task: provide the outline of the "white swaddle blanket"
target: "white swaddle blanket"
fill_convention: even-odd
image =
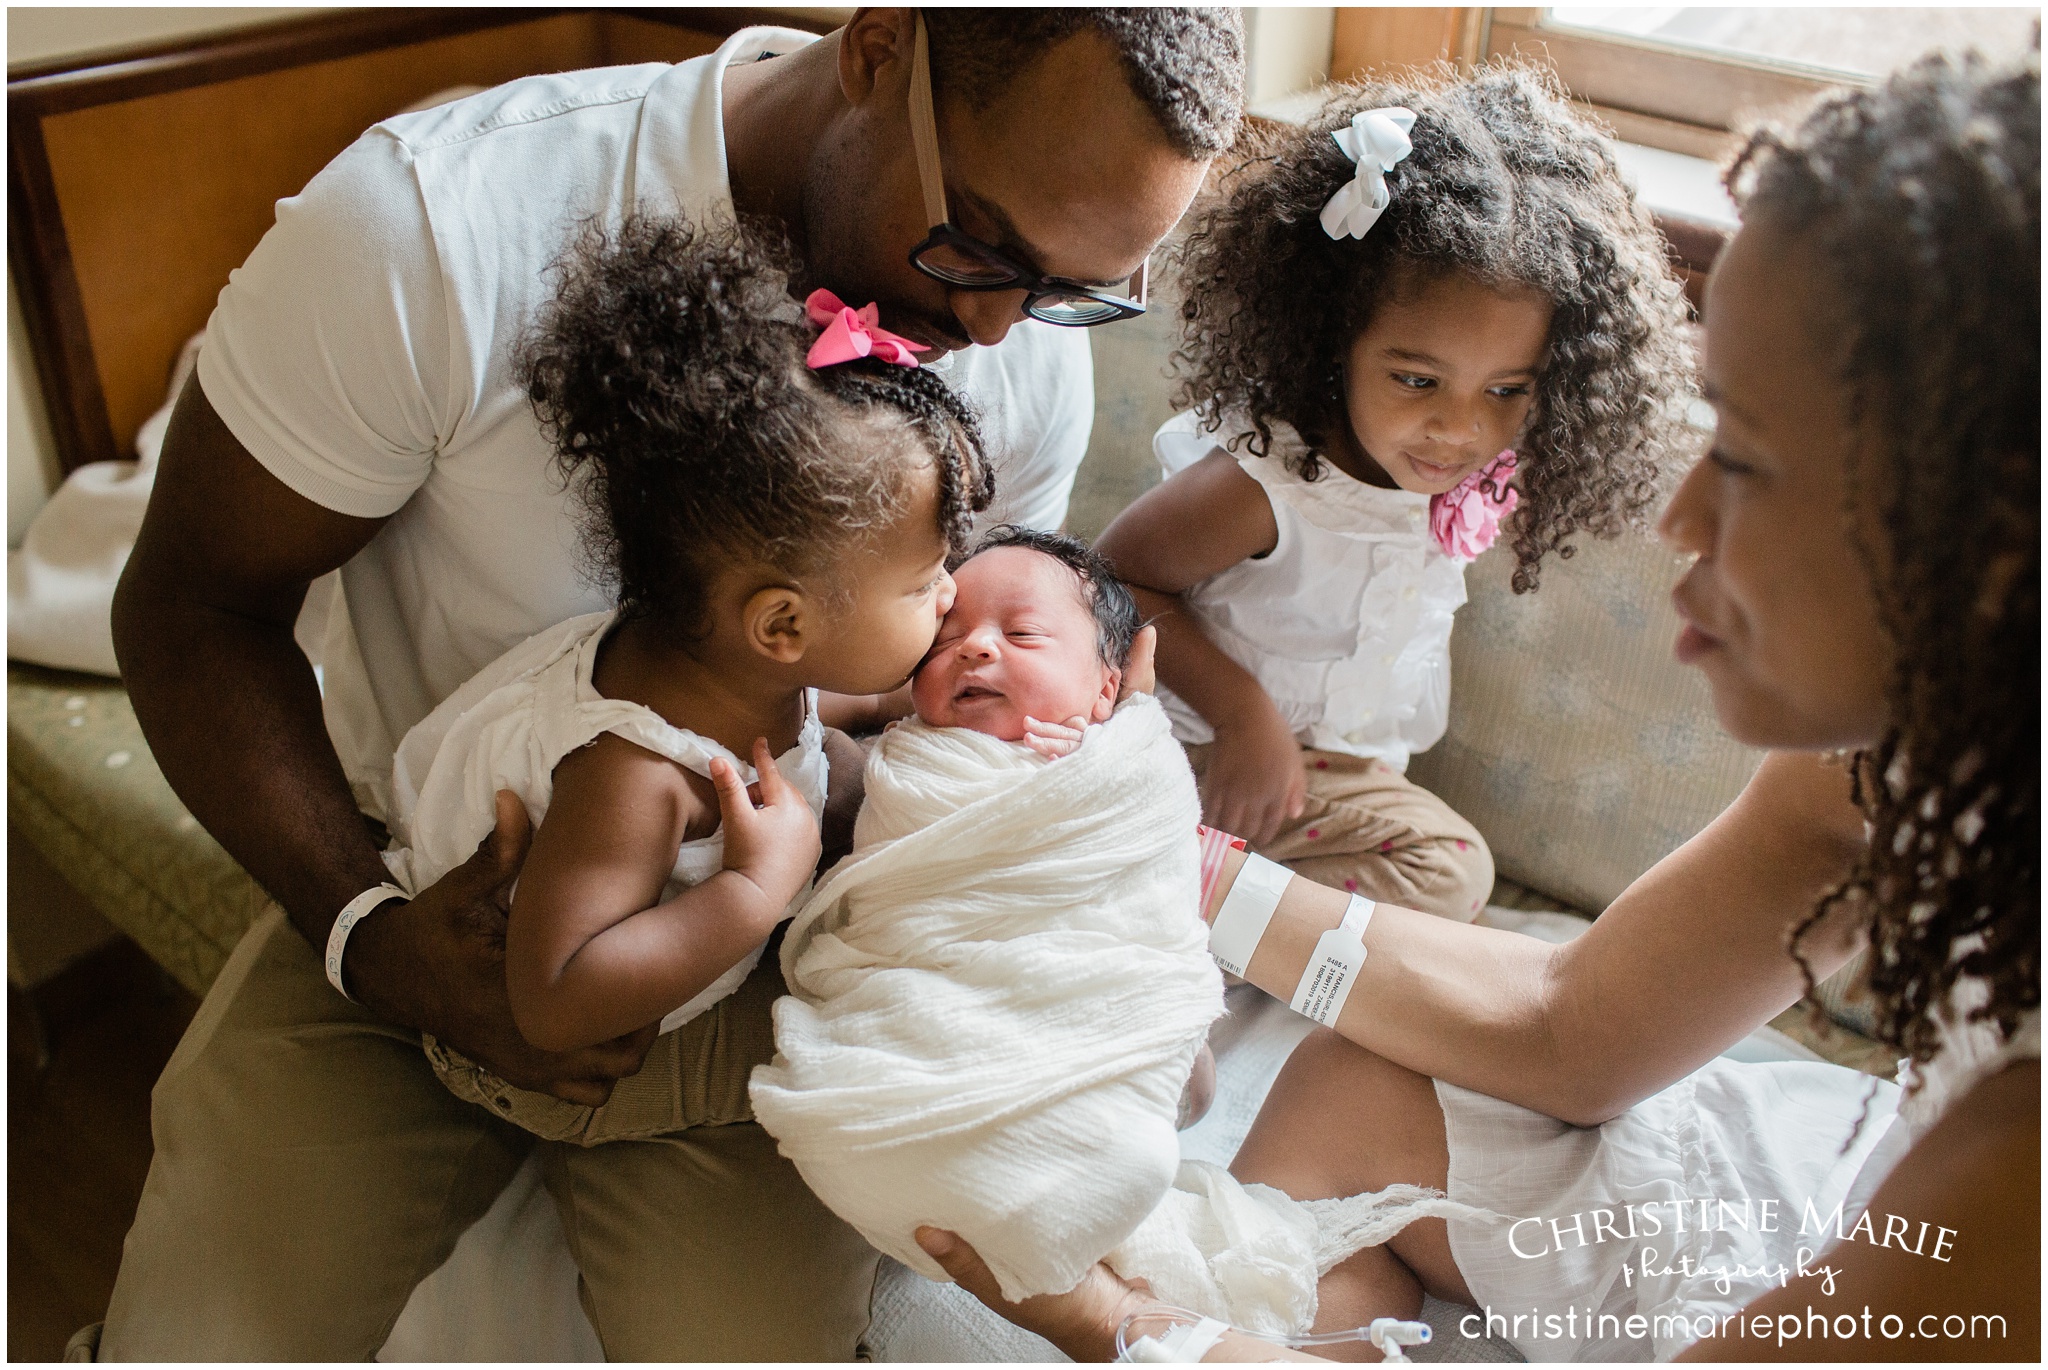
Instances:
[[[1198,912],[1197,795],[1190,771],[1156,700],[1136,695],[1070,755],[1049,763],[1025,747],[967,730],[907,723],[882,736],[871,755],[854,847],[795,918],[781,950],[789,996],[775,1004],[777,1058],[752,1076],[753,1111],[820,1198],[883,1252],[935,1279],[947,1278],[911,1236],[924,1223],[955,1231],[976,1248],[1012,1297],[1069,1288],[1159,1204],[1179,1169],[1176,1108],[1196,1052],[1222,1006],[1222,987]]]
[[[854,848],[792,922],[781,956],[790,995],[775,1004],[776,1059],[752,1075],[753,1111],[820,1198],[884,1253],[937,1281],[948,1277],[913,1241],[923,1224],[955,1231],[983,1257],[1009,1299],[1070,1289],[1098,1259],[1150,1280],[1168,1301],[1260,1331],[1300,1333],[1314,1320],[1316,1277],[1353,1251],[1448,1203],[1430,1191],[1406,1189],[1306,1205],[1179,1156],[1175,1113],[1193,1058],[1223,1002],[1198,909],[1197,793],[1187,764],[1155,699],[1135,695],[1071,755],[1049,763],[1024,747],[966,730],[908,723],[884,735],[871,754]]]

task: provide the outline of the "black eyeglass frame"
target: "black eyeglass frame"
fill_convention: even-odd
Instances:
[[[1147,312],[1144,290],[1144,268],[1134,275],[1134,296],[1128,299],[1105,295],[1087,286],[1059,277],[1043,275],[949,223],[939,223],[910,253],[909,262],[923,274],[952,288],[973,291],[1002,291],[1022,289],[1026,292],[1025,313],[1058,326],[1091,327],[1141,316]],[[965,253],[1008,275],[1002,279],[965,279],[922,261],[923,255],[941,247]],[[1111,311],[1098,318],[1049,317],[1036,308],[1041,301],[1051,297],[1086,301]]]
[[[943,176],[938,151],[929,66],[928,40],[921,12],[915,18],[914,56],[911,86],[911,128],[922,192],[926,203],[929,232],[909,253],[909,262],[917,271],[951,288],[981,292],[1022,290],[1027,294],[1023,310],[1033,318],[1063,327],[1091,327],[1141,316],[1147,312],[1147,282],[1149,261],[1142,263],[1130,279],[1131,296],[1123,298],[1102,294],[1096,288],[1065,278],[1045,275],[954,226],[946,209]],[[1002,278],[964,278],[923,261],[926,254],[944,248],[961,252],[1005,274]],[[1040,310],[1041,301],[1054,298],[1086,301],[1109,311],[1096,318],[1061,317]]]

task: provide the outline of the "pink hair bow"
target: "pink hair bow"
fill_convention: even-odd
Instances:
[[[1492,463],[1466,477],[1450,490],[1430,497],[1430,530],[1447,555],[1469,561],[1488,549],[1496,539],[1501,521],[1517,507],[1520,493],[1507,483],[1517,468],[1516,454],[1511,450],[1503,451]],[[1498,494],[1488,492],[1489,483]]]
[[[872,303],[856,311],[827,289],[814,289],[805,302],[809,319],[823,330],[806,355],[807,365],[814,369],[839,364],[872,355],[882,361],[913,368],[920,364],[912,353],[931,349],[879,327],[877,305]]]

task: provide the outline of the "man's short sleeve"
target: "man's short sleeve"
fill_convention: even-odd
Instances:
[[[276,223],[221,291],[198,366],[199,380],[212,407],[251,455],[290,489],[323,507],[358,517],[384,517],[398,510],[428,475],[441,437],[452,430],[448,306],[441,264],[410,156],[403,143],[383,129],[372,129],[325,168],[296,196],[278,202]]]

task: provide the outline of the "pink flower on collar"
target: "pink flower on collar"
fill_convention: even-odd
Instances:
[[[827,289],[819,288],[806,299],[806,312],[812,323],[823,330],[807,352],[806,365],[815,369],[869,356],[913,369],[920,365],[913,353],[930,349],[878,326],[878,307],[872,303],[856,311]]]
[[[1507,483],[1516,470],[1516,454],[1508,449],[1485,467],[1467,476],[1453,489],[1430,497],[1430,529],[1439,544],[1447,555],[1469,562],[1490,547],[1496,539],[1501,521],[1517,507],[1520,493]]]

